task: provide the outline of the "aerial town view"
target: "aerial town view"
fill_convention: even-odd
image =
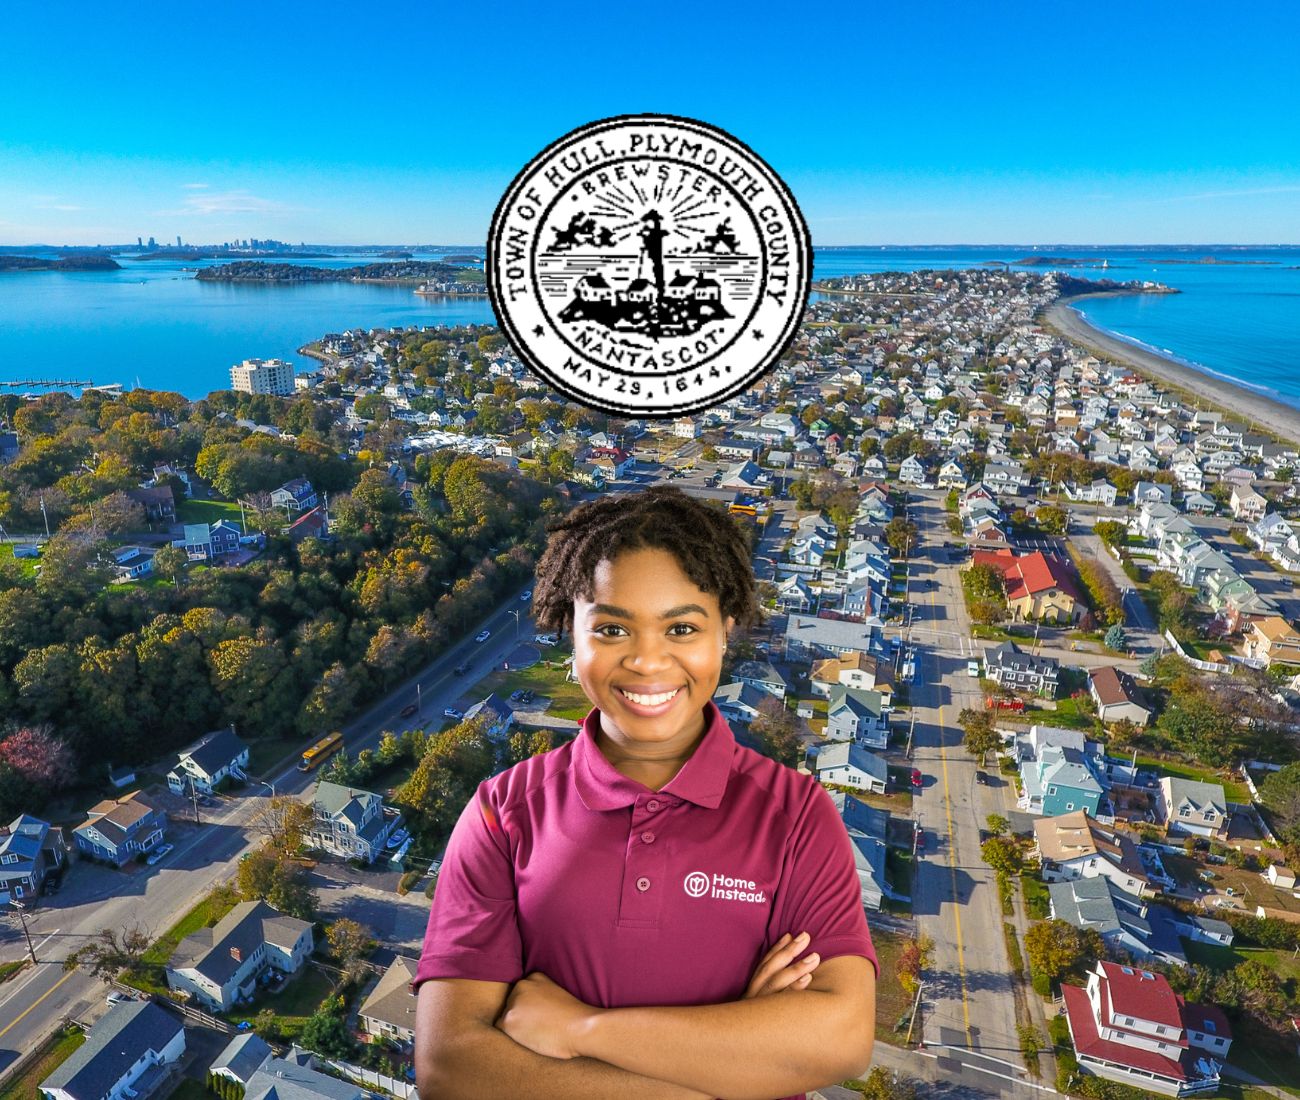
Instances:
[[[865,1045],[829,1050],[849,1032],[815,975],[778,992],[808,1099],[1300,1097],[1300,232],[1300,163],[1271,144],[1294,127],[1296,12],[1280,4],[1235,27],[1112,13],[1135,41],[1157,27],[1176,53],[1215,44],[1223,72],[1129,71],[1129,86],[1075,104],[1085,144],[1111,128],[1113,171],[1038,149],[1058,178],[1050,195],[1015,141],[952,118],[998,51],[1025,67],[1069,25],[1066,15],[991,13],[985,26],[954,4],[933,27],[894,4],[828,42],[824,27],[790,26],[789,59],[843,70],[863,43],[924,36],[937,64],[897,72],[895,117],[849,118],[849,106],[761,83],[744,106],[707,66],[683,62],[695,99],[632,71],[623,90],[552,89],[553,54],[575,41],[515,10],[494,49],[515,48],[512,90],[456,80],[486,62],[452,48],[484,30],[467,12],[265,18],[318,59],[358,49],[388,69],[395,42],[444,41],[443,80],[392,73],[390,89],[318,87],[319,104],[280,72],[259,89],[195,90],[176,68],[153,70],[178,98],[94,86],[96,50],[131,50],[133,29],[100,10],[17,14],[15,92],[30,109],[0,120],[0,1100],[352,1100],[516,1097],[777,1098],[757,1091],[715,1027],[618,1058],[527,1053],[575,1075],[445,1068],[470,1055],[426,990],[505,983],[481,1025],[503,1031],[511,961],[469,983],[417,978],[423,956],[451,950],[429,913],[463,904],[472,843],[511,849],[522,890],[546,853],[519,851],[522,809],[492,815],[483,793],[593,745],[590,642],[541,609],[548,538],[581,505],[672,486],[739,533],[756,586],[757,620],[724,636],[718,684],[703,698],[705,725],[835,807],[834,844],[853,864],[877,966]],[[754,384],[690,416],[614,416],[563,397],[532,371],[498,324],[485,285],[487,219],[515,172],[553,136],[657,98],[675,114],[716,120],[771,160],[799,199],[814,243],[812,291],[793,343]],[[715,210],[665,255],[660,228],[577,212],[545,241],[563,317],[648,341],[728,321],[763,244],[740,215]],[[242,50],[249,32],[234,14],[169,13],[149,46]],[[631,815],[693,797],[662,779],[605,815],[662,861],[685,840]],[[1290,73],[1256,126],[1224,121],[1246,61]],[[773,31],[692,12],[698,34],[741,56]],[[780,900],[742,878],[719,880],[770,924],[752,962],[791,928],[770,926]],[[582,257],[647,239],[615,291]],[[641,33],[668,49],[675,31],[604,11],[601,40]],[[91,132],[111,112],[151,127],[151,150]],[[479,883],[486,911],[531,927],[537,914]],[[923,123],[975,160],[968,176],[925,147]],[[1124,112],[1168,80],[1159,133]],[[64,86],[50,90],[35,47],[66,43]],[[1061,126],[1061,103],[1024,103],[1016,128]],[[629,880],[619,904],[661,905],[653,875]],[[1070,26],[1119,68],[1142,54]],[[672,709],[668,691],[633,698],[635,713]],[[481,806],[492,841],[466,839]],[[813,964],[856,952],[833,939]]]

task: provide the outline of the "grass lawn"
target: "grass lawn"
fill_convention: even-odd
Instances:
[[[910,851],[889,847],[886,854],[886,865],[889,879],[895,892],[911,897],[914,870],[914,862]]]
[[[580,685],[566,679],[567,669],[558,665],[550,667],[543,661],[527,669],[493,672],[478,683],[472,693],[476,699],[483,698],[491,691],[506,701],[514,690],[530,689],[551,699],[546,712],[554,717],[580,722],[591,709],[591,704],[583,693]]]
[[[28,959],[23,959],[17,961],[5,963],[0,966],[0,982],[8,981],[27,967],[28,963]]]
[[[211,896],[205,896],[172,927],[155,941],[142,956],[143,973],[123,977],[127,983],[147,992],[165,992],[167,988],[164,970],[167,962],[182,939],[201,928],[215,926],[234,905],[217,904]]]
[[[171,1093],[167,1100],[212,1100],[212,1096],[208,1092],[203,1083],[189,1078],[183,1078],[177,1086]]]
[[[229,519],[240,523],[240,508],[238,503],[212,500],[197,500],[183,499],[177,503],[177,522],[182,523],[212,523],[222,519]]]
[[[43,1054],[30,1063],[22,1074],[10,1080],[0,1092],[0,1100],[41,1100],[43,1095],[37,1086],[75,1052],[86,1041],[86,1034],[74,1027],[54,1036],[47,1043]]]
[[[250,757],[248,774],[256,776],[264,774],[276,766],[289,754],[298,755],[313,742],[298,735],[286,738],[269,738],[250,741]]]
[[[245,1020],[252,1022],[260,1011],[269,1008],[275,1012],[282,1039],[288,1041],[297,1038],[322,1001],[333,992],[334,983],[326,973],[308,963],[304,970],[278,993],[259,991],[252,1005],[241,1006],[239,1010],[228,1015],[235,1025]]]
[[[877,985],[877,994],[875,1028],[876,1038],[883,1042],[899,1044],[906,1032],[906,1024],[901,1032],[894,1029],[900,1019],[911,1007],[912,999],[904,991],[895,976],[897,962],[908,939],[904,935],[883,929],[873,929],[871,934],[880,965],[881,978]]]
[[[1251,801],[1249,790],[1241,780],[1226,777],[1212,769],[1178,761],[1139,756],[1136,761],[1137,767],[1174,777],[1219,784],[1223,786],[1226,799],[1230,802],[1247,803]]]
[[[16,564],[21,574],[27,577],[35,577],[37,572],[38,559],[24,558],[14,558],[13,544],[7,543],[0,543],[0,562],[12,561]]]
[[[1049,901],[1050,897],[1047,886],[1034,875],[1026,874],[1021,877],[1021,884],[1028,917],[1034,920],[1046,920],[1049,915]]]
[[[1041,716],[1044,724],[1083,730],[1099,730],[1099,724],[1093,715],[1084,710],[1079,701],[1067,696],[1056,701],[1055,710],[1037,710],[1032,713],[1036,721]],[[1026,714],[1031,713],[1027,709]]]
[[[1197,942],[1181,939],[1189,962],[1207,966],[1218,971],[1226,971],[1245,961],[1252,959],[1261,963],[1284,980],[1300,978],[1300,960],[1292,959],[1290,951],[1245,946],[1241,944],[1227,946]]]

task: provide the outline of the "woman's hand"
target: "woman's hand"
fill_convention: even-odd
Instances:
[[[820,961],[819,955],[813,953],[795,961],[800,952],[808,945],[809,938],[806,932],[792,939],[788,933],[781,937],[759,964],[742,999],[746,999],[779,992],[787,988],[804,989],[810,983],[812,975]]]
[[[570,1059],[579,1056],[576,1047],[577,1035],[595,1009],[576,998],[539,970],[530,974],[512,985],[505,1006],[495,1025],[516,1042],[537,1054],[553,1058]]]

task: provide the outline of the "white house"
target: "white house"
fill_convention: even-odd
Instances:
[[[226,779],[245,780],[249,759],[250,747],[238,737],[233,724],[227,728],[209,733],[179,754],[178,763],[168,774],[168,785],[174,793],[186,795],[193,789],[209,794]]]
[[[179,1062],[186,1049],[184,1028],[181,1019],[148,1000],[128,1000],[114,1006],[91,1027],[82,1046],[40,1083],[40,1092],[49,1100],[130,1100],[157,1087],[166,1079],[170,1067]]]
[[[880,757],[851,741],[824,743],[814,748],[815,755],[810,755],[809,768],[820,782],[840,784],[884,794],[888,779],[886,762]]]

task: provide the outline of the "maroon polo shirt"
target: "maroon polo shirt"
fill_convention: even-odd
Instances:
[[[596,744],[599,710],[590,711],[574,741],[529,759],[483,782],[454,828],[442,863],[414,987],[433,977],[513,983],[540,970],[586,1004],[603,1007],[712,1004],[740,1000],[759,961],[784,933],[810,932],[807,954],[866,956],[879,971],[867,924],[851,842],[831,799],[816,780],[738,744],[713,701],[707,703],[705,736],[674,778],[658,792],[616,771]]]

